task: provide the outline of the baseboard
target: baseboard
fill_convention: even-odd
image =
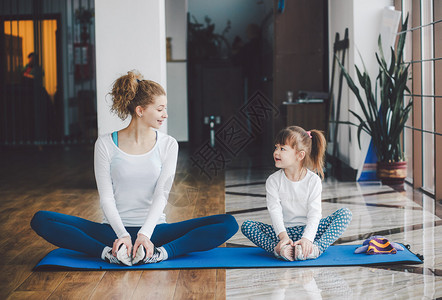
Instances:
[[[326,156],[326,161],[327,165],[326,170],[326,177],[333,177],[339,180],[340,181],[356,181],[357,177],[358,170],[355,169],[351,167],[347,164],[338,158],[333,157],[327,153]]]

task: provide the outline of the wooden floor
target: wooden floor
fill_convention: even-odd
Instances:
[[[0,299],[226,299],[226,271],[221,269],[174,270],[146,271],[86,271],[67,272],[63,271],[33,272],[32,269],[47,253],[55,248],[34,233],[30,227],[29,223],[34,213],[39,210],[49,210],[78,216],[95,221],[101,221],[101,212],[93,172],[93,148],[89,146],[76,146],[69,149],[60,148],[13,150],[2,150],[0,186],[0,253],[2,253],[0,279]],[[181,150],[175,183],[166,210],[169,222],[225,212],[224,176],[218,176],[210,181],[188,171],[187,159]]]

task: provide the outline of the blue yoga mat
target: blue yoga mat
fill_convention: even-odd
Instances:
[[[371,265],[402,264],[418,264],[423,262],[417,256],[408,250],[398,251],[397,254],[382,254],[378,255],[356,254],[353,253],[357,245],[338,245],[329,247],[318,259],[312,260],[288,262],[276,259],[273,255],[259,248],[254,247],[232,248],[216,248],[212,250],[201,252],[191,253],[184,256],[154,264],[147,264],[135,266],[126,266],[108,263],[98,258],[91,257],[75,251],[60,248],[52,251],[35,266],[34,270],[45,269],[49,268],[54,269],[112,270],[145,269],[184,269],[207,268],[246,268],[291,267],[348,266]]]

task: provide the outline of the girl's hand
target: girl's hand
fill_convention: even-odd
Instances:
[[[307,239],[305,238],[301,238],[301,239],[295,242],[294,245],[296,245],[300,244],[302,248],[304,258],[305,257],[306,257],[312,253],[313,249],[313,243]]]
[[[281,251],[282,246],[289,244],[289,245],[294,246],[294,245],[293,241],[289,238],[286,232],[281,232],[279,235],[280,241],[277,245],[274,250],[275,250],[277,254],[280,254],[280,249]]]
[[[137,238],[137,239],[135,242],[133,249],[133,257],[135,257],[137,251],[139,246],[142,244],[146,252],[146,257],[149,258],[153,255],[154,249],[154,245],[150,240],[148,237],[141,233],[138,233]]]
[[[116,256],[119,248],[122,244],[126,245],[127,249],[127,253],[129,257],[132,249],[131,237],[130,236],[126,236],[115,240],[113,244],[112,253],[115,258]]]

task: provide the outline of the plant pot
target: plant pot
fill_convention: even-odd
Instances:
[[[381,180],[384,185],[391,185],[395,186],[399,185],[403,185],[407,174],[407,162],[377,162],[377,177]]]

